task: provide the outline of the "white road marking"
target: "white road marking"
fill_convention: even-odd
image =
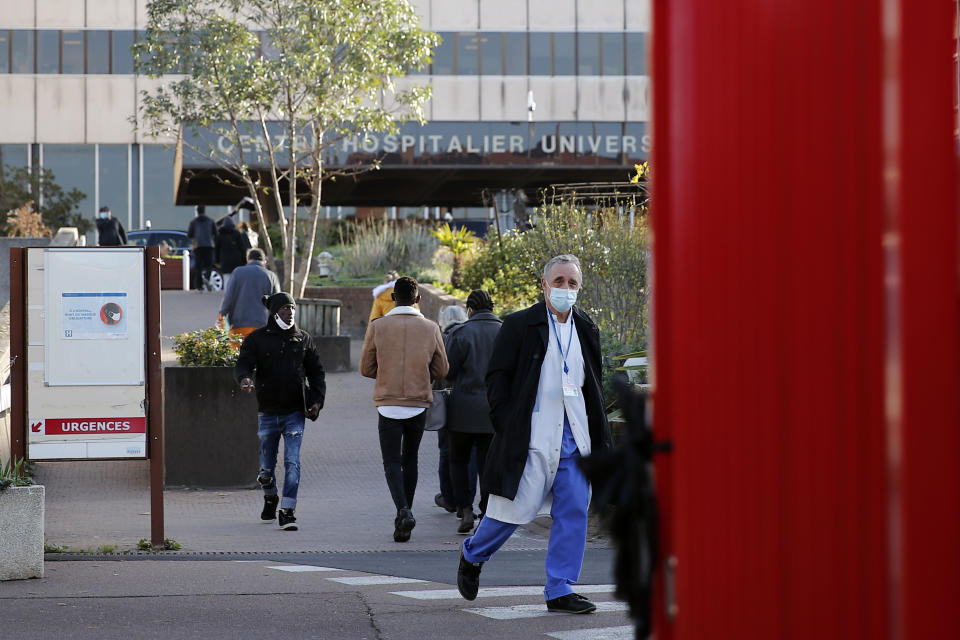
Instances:
[[[289,572],[323,572],[342,571],[339,569],[319,566],[301,565],[290,565],[288,566],[271,566],[266,568]]]
[[[562,614],[547,611],[546,604],[527,604],[504,607],[492,607],[469,609],[464,609],[465,611],[489,618],[500,620],[506,620],[538,617]],[[596,612],[619,612],[627,610],[627,604],[619,601],[596,602]]]
[[[514,587],[495,587],[479,588],[478,597],[523,596],[532,595],[543,595],[543,588],[535,586],[518,586]],[[395,595],[423,600],[456,599],[462,599],[457,589],[436,589],[434,590],[416,590],[391,592]],[[588,593],[612,593],[615,589],[615,585],[574,585],[575,592],[583,594]]]
[[[422,580],[407,578],[377,575],[369,576],[344,577],[340,578],[327,578],[328,580],[348,585],[358,586],[373,585],[404,584],[417,583],[425,583],[426,581]]]
[[[617,627],[563,631],[547,633],[548,637],[555,638],[559,640],[633,640],[635,637],[635,630],[633,626],[621,626]]]

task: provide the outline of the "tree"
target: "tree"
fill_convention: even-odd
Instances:
[[[430,89],[410,83],[401,88],[395,79],[427,64],[440,37],[419,28],[419,19],[408,0],[154,0],[149,3],[146,37],[135,45],[138,73],[164,81],[156,90],[142,92],[139,127],[149,136],[168,139],[178,136],[185,149],[213,163],[233,178],[254,201],[264,247],[272,260],[275,251],[267,232],[261,196],[270,200],[278,213],[284,261],[284,289],[303,296],[318,225],[323,180],[376,167],[375,161],[332,170],[324,165],[323,151],[344,138],[375,131],[397,133],[399,120],[423,121],[423,105]],[[297,247],[296,238],[301,203],[309,197],[307,247]],[[296,261],[296,249],[302,249],[302,260]]]
[[[63,227],[77,227],[81,235],[87,232],[92,226],[91,221],[83,216],[77,207],[87,195],[75,188],[66,193],[56,182],[53,172],[47,169],[37,170],[25,167],[12,167],[4,164],[0,169],[0,235],[10,235],[9,213],[24,207],[27,203],[35,201],[42,189],[42,203],[36,210],[45,226],[53,230]]]

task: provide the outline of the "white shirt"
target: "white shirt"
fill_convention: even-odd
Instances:
[[[385,417],[398,420],[410,418],[422,413],[427,409],[419,407],[399,406],[386,405],[377,407],[378,413]],[[403,305],[398,306],[386,313],[384,317],[392,315],[414,315],[423,317],[421,313],[415,308],[410,306]],[[381,285],[385,289],[393,286],[395,280],[387,285]],[[381,287],[374,290],[374,297],[380,294],[376,291]]]
[[[581,457],[589,455],[591,447],[585,404],[582,389],[585,379],[584,361],[571,310],[566,322],[562,323],[554,316],[548,319],[548,345],[541,367],[539,385],[531,421],[531,434],[527,461],[514,500],[494,495],[489,495],[486,515],[503,522],[519,524],[530,522],[541,513],[548,513],[552,504],[552,487],[559,464],[565,414],[568,420]],[[563,386],[564,377],[561,344],[568,371],[566,375],[570,385],[576,389],[576,396],[564,395]]]

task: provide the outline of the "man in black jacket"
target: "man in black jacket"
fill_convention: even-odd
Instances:
[[[489,493],[487,511],[474,535],[463,542],[458,573],[458,587],[462,596],[471,601],[477,596],[481,567],[520,525],[532,521],[548,503],[553,522],[547,552],[545,598],[548,611],[590,613],[597,606],[572,591],[581,569],[586,539],[590,486],[578,463],[580,457],[610,447],[611,439],[602,397],[599,329],[585,313],[573,306],[583,281],[578,258],[563,254],[548,261],[543,271],[542,286],[545,301],[506,317],[495,342],[486,377],[487,392],[495,435],[488,452],[481,488]]]
[[[111,211],[108,206],[104,206],[99,209],[96,225],[98,233],[98,246],[121,246],[126,245],[127,239],[124,228],[118,219],[112,217]]]
[[[243,342],[235,368],[235,375],[243,391],[249,393],[255,388],[258,406],[259,466],[258,481],[264,492],[264,507],[260,517],[264,521],[273,521],[279,501],[279,527],[285,530],[298,530],[294,514],[300,478],[300,448],[304,431],[305,417],[315,420],[324,403],[325,389],[324,373],[318,348],[312,337],[294,325],[295,301],[288,293],[280,292],[263,298],[263,304],[269,308],[270,316],[267,325],[251,333]],[[279,500],[275,473],[280,437],[284,440],[284,463],[285,473],[282,501]]]

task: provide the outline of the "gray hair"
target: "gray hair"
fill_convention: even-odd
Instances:
[[[442,331],[444,331],[453,325],[465,322],[468,318],[465,309],[458,305],[450,305],[443,308],[440,313],[438,323]]]
[[[575,256],[571,254],[561,254],[550,259],[545,265],[543,271],[542,277],[545,281],[550,271],[555,264],[567,263],[575,265],[580,273],[582,280],[583,274],[579,259]]]

